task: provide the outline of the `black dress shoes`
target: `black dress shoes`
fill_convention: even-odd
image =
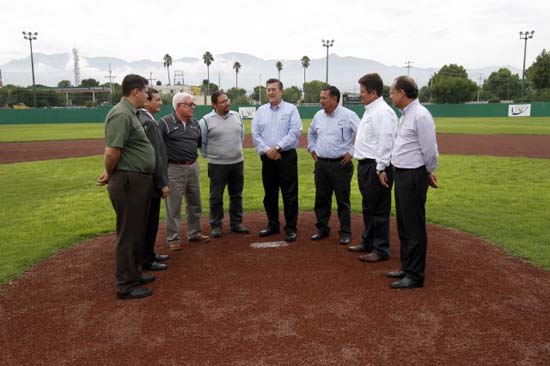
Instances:
[[[372,263],[388,260],[388,258],[386,257],[384,257],[375,252],[371,252],[371,253],[360,255],[358,258],[360,261]]]
[[[280,232],[279,229],[271,228],[272,227],[267,227],[259,232],[259,237],[266,237],[272,235],[277,234]]]
[[[419,281],[415,281],[405,276],[401,280],[391,283],[390,286],[393,289],[405,289],[422,288],[423,286],[423,282]]]
[[[348,236],[341,236],[339,243],[342,245],[347,245],[351,243],[351,238]]]
[[[151,282],[155,281],[156,278],[155,277],[153,274],[142,274],[140,283],[143,284],[151,283]]]
[[[329,234],[328,232],[324,232],[318,231],[310,237],[311,240],[316,241],[317,241],[329,236]]]
[[[386,277],[391,278],[396,278],[401,279],[405,277],[406,273],[404,271],[398,270],[400,271],[390,271],[385,274]]]
[[[168,265],[154,261],[154,262],[149,265],[144,267],[145,270],[154,270],[152,271],[166,270],[168,267]]]
[[[128,291],[124,293],[117,293],[116,295],[117,299],[135,299],[147,297],[152,295],[153,294],[153,290],[151,289],[139,287],[133,287]]]
[[[297,236],[296,232],[287,232],[284,240],[287,242],[294,242],[296,240]]]
[[[249,229],[241,225],[237,225],[239,226],[235,226],[231,227],[230,231],[236,233],[241,234],[249,234]]]
[[[348,251],[353,252],[368,252],[368,250],[361,244],[357,245],[353,245],[348,247]]]
[[[160,262],[165,261],[169,259],[170,259],[170,257],[169,255],[161,254],[156,254],[154,260],[156,262]]]

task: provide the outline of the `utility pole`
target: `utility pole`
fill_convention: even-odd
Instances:
[[[157,79],[152,78],[152,74],[154,73],[150,72],[149,79],[148,78],[149,84],[149,86],[153,86],[153,81],[156,81]]]
[[[37,32],[27,32],[23,31],[22,33],[24,37],[24,39],[29,40],[30,48],[31,59],[32,79],[32,86],[33,96],[34,108],[38,107],[37,106],[36,96],[35,85],[35,78],[34,65],[33,54],[32,41],[37,39]]]
[[[410,61],[406,61],[405,64],[406,65],[405,68],[407,68],[407,76],[411,75],[410,74],[410,69],[412,68],[412,64],[415,62]]]
[[[113,104],[113,87],[112,80],[116,78],[116,76],[114,75],[112,75],[111,65],[109,63],[109,74],[104,77],[107,79],[109,79],[110,89],[110,102],[112,106]]]
[[[483,74],[480,73],[479,76],[479,84],[477,96],[477,101],[479,104],[480,100],[480,94],[482,86],[481,80],[482,81]]]
[[[334,39],[330,40],[324,40],[323,38],[322,43],[323,47],[326,47],[326,83],[328,86],[329,59],[329,48],[332,47],[333,47],[334,41]]]

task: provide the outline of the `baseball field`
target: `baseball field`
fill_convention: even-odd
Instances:
[[[550,118],[436,118],[441,159],[437,172],[440,188],[428,192],[428,259],[425,288],[411,291],[391,291],[382,273],[399,267],[399,244],[393,220],[391,260],[374,264],[362,263],[332,236],[316,243],[307,239],[315,230],[312,210],[314,198],[313,161],[305,149],[299,149],[299,183],[300,211],[298,241],[286,247],[255,249],[249,245],[261,240],[254,234],[265,225],[262,201],[261,164],[247,135],[245,142],[244,224],[252,229],[250,236],[227,234],[207,244],[187,244],[181,252],[171,253],[168,271],[156,272],[155,295],[142,301],[120,302],[114,297],[114,215],[105,189],[94,186],[102,170],[103,124],[0,126],[0,184],[2,188],[0,240],[0,340],[0,359],[8,365],[186,364],[193,365],[382,365],[403,363],[421,365],[533,365],[550,363],[550,158]],[[352,181],[353,237],[356,242],[361,232],[360,197],[355,177]],[[208,183],[205,160],[200,160],[203,215],[208,213]],[[165,253],[163,224],[157,243],[157,251]],[[204,219],[204,232],[210,232]]]

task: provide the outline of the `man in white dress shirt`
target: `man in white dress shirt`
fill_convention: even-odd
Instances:
[[[351,252],[366,252],[358,257],[365,262],[377,262],[387,260],[390,254],[390,230],[391,192],[393,181],[393,173],[390,163],[390,159],[397,122],[397,116],[395,112],[382,98],[383,82],[378,74],[374,73],[365,75],[359,79],[360,89],[360,95],[365,105],[365,111],[359,127],[355,143],[354,158],[358,159],[358,184],[362,197],[362,206],[364,229],[361,238],[361,244],[348,247]],[[384,184],[380,183],[379,176],[383,171],[388,180]]]
[[[438,149],[436,139],[435,125],[431,113],[418,102],[418,88],[416,82],[408,76],[400,76],[393,82],[390,92],[390,96],[395,106],[402,110],[402,114],[399,120],[391,158],[391,162],[394,168],[396,211],[397,216],[398,232],[401,244],[400,258],[401,262],[401,270],[386,273],[386,276],[400,279],[390,284],[391,289],[406,289],[423,287],[424,282],[427,242],[427,238],[425,218],[425,208],[428,186],[437,187],[437,179],[434,171],[438,165]],[[379,177],[381,184],[387,184],[388,180],[386,173],[380,173]]]

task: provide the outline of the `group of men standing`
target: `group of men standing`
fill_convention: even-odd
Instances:
[[[187,236],[188,241],[207,242],[211,238],[201,233],[201,208],[198,148],[208,160],[208,175],[210,179],[210,215],[211,237],[219,238],[223,231],[223,193],[227,185],[229,196],[230,232],[247,235],[249,231],[243,224],[242,192],[244,183],[242,142],[244,137],[244,127],[239,114],[230,110],[230,102],[225,92],[217,91],[211,97],[213,111],[197,122],[193,117],[195,106],[192,96],[186,93],[176,93],[172,101],[173,113],[156,120],[153,115],[159,112],[162,102],[158,91],[148,87],[146,79],[138,75],[127,75],[122,82],[122,99],[107,115],[105,125],[105,171],[98,179],[98,185],[108,184],[109,196],[116,214],[116,294],[119,299],[141,298],[152,295],[152,290],[141,286],[156,279],[153,274],[144,274],[143,270],[164,270],[169,256],[155,253],[154,247],[158,230],[161,198],[166,199],[167,247],[173,251],[181,250],[181,206],[184,197],[186,202]],[[437,188],[437,180],[433,172],[437,166],[438,156],[434,123],[430,113],[417,101],[418,89],[413,79],[403,76],[396,79],[391,87],[390,96],[394,105],[403,111],[400,119],[382,97],[383,81],[377,74],[366,74],[359,81],[365,112],[361,121],[354,112],[340,105],[340,91],[332,86],[324,87],[320,96],[322,109],[314,117],[308,132],[308,150],[315,161],[315,209],[317,230],[310,238],[316,241],[329,236],[332,194],[336,196],[340,226],[339,242],[344,245],[351,244],[351,216],[350,187],[354,169],[352,158],[358,159],[358,182],[362,197],[364,229],[360,244],[347,247],[351,252],[365,252],[358,258],[366,263],[387,260],[389,256],[389,221],[391,206],[391,191],[394,178],[399,239],[401,243],[401,269],[386,275],[399,280],[390,284],[392,288],[423,287],[427,240],[425,220],[425,204],[428,185]],[[297,107],[283,100],[283,83],[276,79],[269,79],[266,83],[268,102],[257,110],[252,122],[252,140],[262,163],[262,177],[267,226],[258,233],[261,238],[280,233],[279,208],[279,190],[283,195],[285,240],[292,243],[297,237],[298,201],[298,159],[296,151],[302,131],[302,123]]]

